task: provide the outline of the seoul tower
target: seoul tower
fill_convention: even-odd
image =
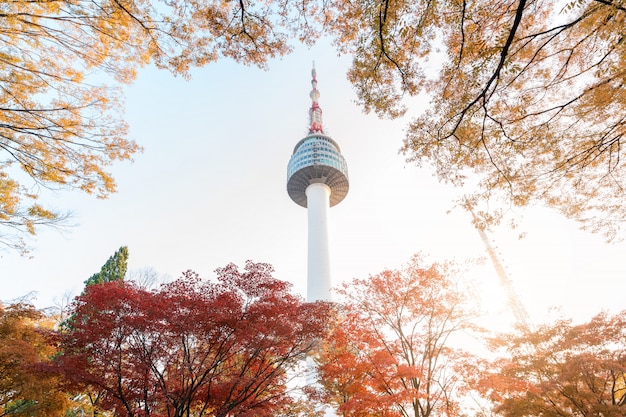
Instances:
[[[296,144],[288,165],[287,191],[291,199],[300,206],[307,208],[308,220],[307,301],[331,300],[331,285],[328,234],[328,210],[343,200],[348,193],[349,185],[347,165],[338,145],[334,140],[324,133],[322,123],[322,112],[318,102],[320,94],[317,88],[316,70],[313,65],[312,74],[312,89],[310,96],[312,103],[309,113],[309,134]]]

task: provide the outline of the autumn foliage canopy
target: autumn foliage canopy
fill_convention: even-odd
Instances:
[[[99,0],[95,1],[5,2],[0,19],[0,72],[2,76],[0,126],[0,244],[25,251],[24,234],[34,234],[40,224],[58,224],[64,214],[43,205],[39,198],[41,189],[76,188],[103,198],[116,190],[115,182],[107,167],[115,162],[131,159],[141,148],[127,136],[120,91],[114,83],[132,83],[139,68],[149,63],[187,77],[190,67],[206,65],[222,57],[263,67],[269,59],[292,51],[295,40],[310,44],[323,34],[333,39],[338,50],[354,58],[348,76],[364,109],[394,118],[406,112],[406,97],[427,97],[430,106],[409,123],[403,149],[409,160],[433,167],[440,180],[459,186],[470,185],[462,202],[473,205],[482,225],[497,223],[509,207],[541,203],[555,208],[593,231],[602,231],[609,240],[616,238],[626,212],[621,198],[625,184],[622,140],[626,131],[626,46],[623,29],[626,24],[626,7],[622,0],[491,0],[463,1],[366,0],[357,2],[304,0],[298,1]]]
[[[57,351],[54,345],[52,337],[54,321],[27,303],[20,302],[3,307],[0,303],[0,416],[28,417],[32,416],[45,417],[60,417],[64,415],[69,401],[64,392],[60,390],[60,380],[57,376],[43,371],[39,366],[43,362],[48,361]]]
[[[310,25],[301,16],[305,11],[289,2],[264,4],[247,0],[238,2],[185,0],[163,1],[156,0],[36,1],[3,1],[0,16],[0,76],[3,82],[0,91],[0,245],[23,251],[28,249],[23,237],[36,232],[38,226],[63,224],[66,214],[46,206],[40,197],[44,189],[79,189],[103,199],[116,190],[116,183],[109,170],[110,164],[131,159],[142,148],[128,137],[128,127],[124,120],[120,84],[132,83],[139,68],[150,63],[185,77],[191,67],[204,65],[224,57],[248,64],[263,66],[268,59],[291,51],[289,41],[295,32],[299,38],[312,40]]]
[[[570,320],[562,320],[549,325],[544,325],[524,335],[511,335],[495,341],[495,346],[506,351],[502,358],[486,367],[479,384],[486,396],[492,400],[495,412],[505,417],[558,416],[569,416],[573,417],[592,416],[614,417],[623,416],[626,410],[626,311],[613,315],[600,313],[588,322],[574,325]]]
[[[416,254],[406,266],[347,283],[341,291],[343,304],[307,303],[290,293],[290,285],[272,277],[272,268],[266,264],[248,262],[242,272],[233,263],[217,270],[217,279],[207,282],[191,271],[154,291],[117,279],[89,284],[70,308],[68,317],[59,328],[53,318],[24,302],[0,306],[0,417],[118,416],[123,417],[317,417],[330,406],[342,417],[388,417],[483,416],[487,413],[503,417],[623,417],[626,404],[626,311],[615,314],[601,313],[581,325],[565,319],[489,338],[475,323],[474,294],[463,284],[462,269],[452,263],[428,263],[424,257]],[[317,363],[318,384],[302,389],[305,359]],[[491,351],[475,349],[477,341],[490,341]]]
[[[357,279],[345,285],[341,291],[347,302],[339,308],[330,334],[318,359],[320,380],[325,392],[325,401],[336,406],[340,415],[347,417],[386,416],[424,417],[444,415],[451,416],[458,415],[466,383],[466,372],[473,368],[473,356],[462,349],[455,337],[461,333],[469,334],[476,329],[472,322],[476,312],[470,303],[469,293],[463,291],[455,265],[448,263],[430,264],[421,256],[415,255],[404,269],[398,270],[387,270],[366,279]]]
[[[365,0],[357,2],[333,1],[328,25],[342,51],[352,54],[353,62],[348,75],[365,110],[392,117],[404,114],[410,96],[431,100],[423,113],[418,113],[408,127],[403,149],[409,160],[434,168],[439,179],[464,189],[468,201],[475,208],[483,225],[497,223],[508,208],[538,204],[553,207],[590,230],[603,232],[609,240],[615,238],[626,214],[622,196],[626,181],[623,140],[626,133],[626,45],[624,38],[626,6],[622,0],[490,0],[464,1]]]
[[[289,284],[272,278],[270,265],[248,262],[244,272],[232,264],[217,270],[217,282],[202,281],[194,272],[187,272],[179,279],[163,286],[157,291],[147,291],[129,283],[117,282],[90,285],[75,302],[70,330],[63,334],[56,366],[69,380],[68,389],[79,392],[86,389],[99,393],[98,407],[120,416],[215,416],[271,416],[293,402],[286,385],[290,377],[288,371],[300,363],[324,333],[327,306],[322,303],[306,303],[289,292]]]

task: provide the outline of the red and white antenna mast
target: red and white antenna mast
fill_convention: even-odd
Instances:
[[[309,121],[310,119],[309,128],[309,134],[316,133],[323,133],[322,114],[322,110],[320,107],[318,102],[320,95],[319,91],[317,89],[317,80],[316,76],[315,63],[313,62],[312,72],[311,70],[312,78],[311,84],[312,86],[312,90],[310,93],[310,97],[312,101],[311,107],[309,111]]]
[[[529,330],[529,317],[527,311],[514,290],[513,284],[500,261],[495,250],[491,244],[483,227],[480,226],[477,218],[470,204],[466,202],[465,207],[471,214],[473,219],[473,223],[481,238],[485,246],[501,284],[505,291],[508,299],[508,304],[514,315],[516,323],[522,330]]]

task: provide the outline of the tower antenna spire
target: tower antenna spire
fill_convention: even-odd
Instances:
[[[312,91],[310,92],[310,96],[312,103],[311,107],[309,111],[309,134],[314,133],[323,133],[322,115],[322,111],[320,107],[318,102],[320,95],[319,91],[317,89],[317,80],[316,75],[315,62],[313,61],[312,69],[311,73],[312,77],[311,83],[312,87]]]
[[[505,291],[508,299],[508,305],[515,317],[516,323],[523,331],[529,331],[529,317],[525,308],[514,289],[512,282],[501,263],[497,255],[495,250],[491,244],[483,227],[479,225],[477,217],[474,212],[470,203],[466,199],[465,204],[465,209],[469,211],[472,216],[474,225],[480,236],[485,246],[501,284]]]

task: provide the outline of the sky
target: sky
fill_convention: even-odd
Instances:
[[[351,58],[338,55],[324,42],[310,49],[300,45],[291,55],[270,61],[267,71],[223,60],[192,72],[190,81],[150,67],[140,71],[135,84],[125,87],[125,118],[130,126],[130,137],[145,148],[133,161],[111,166],[119,191],[103,201],[76,191],[47,194],[44,200],[60,210],[72,210],[75,226],[62,231],[41,229],[28,258],[13,252],[0,252],[0,299],[6,302],[34,292],[33,304],[42,308],[62,304],[68,295],[78,295],[84,284],[120,246],[128,246],[132,273],[149,267],[171,281],[190,268],[208,280],[216,275],[213,271],[232,262],[242,267],[246,260],[273,264],[276,277],[293,283],[295,292],[306,295],[306,210],[292,202],[286,192],[286,168],[295,144],[307,134],[311,67],[315,60],[325,132],[339,144],[349,168],[350,190],[345,200],[330,210],[330,247],[333,284],[363,278],[389,268],[401,268],[418,251],[435,261],[487,258],[487,251],[468,214],[453,205],[460,192],[436,180],[431,169],[414,167],[399,151],[408,121],[428,104],[426,99],[414,99],[406,117],[396,120],[383,120],[363,113],[345,76]],[[559,315],[583,322],[601,311],[618,312],[624,308],[622,285],[626,276],[625,243],[606,244],[602,237],[579,230],[577,225],[549,209],[536,207],[512,212],[520,225],[516,231],[503,224],[488,234],[532,323],[541,323]],[[513,316],[504,303],[505,294],[488,259],[468,275],[480,289],[481,303],[487,314],[511,325]]]

